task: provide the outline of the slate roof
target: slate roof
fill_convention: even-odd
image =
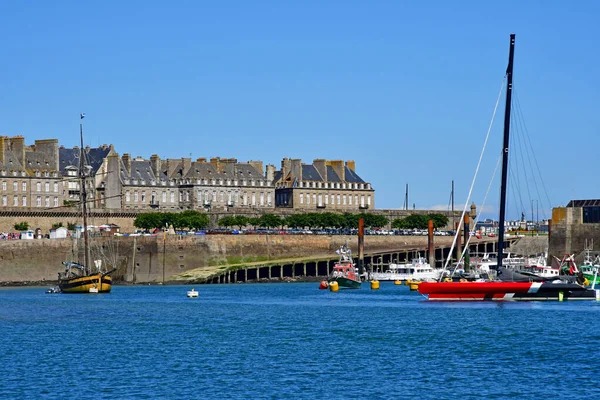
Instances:
[[[302,180],[313,181],[323,181],[323,179],[313,164],[302,164]]]
[[[27,169],[35,170],[50,169],[54,169],[54,166],[50,165],[47,159],[46,154],[39,152],[30,151],[25,153],[25,161]]]
[[[345,166],[345,178],[346,182],[355,183],[365,183],[363,179],[359,177],[356,173],[349,168],[350,167]]]
[[[596,199],[591,199],[593,200],[571,200],[567,205],[567,207],[571,208],[575,208],[589,206],[600,206],[600,200]]]
[[[69,166],[73,166],[79,168],[80,149],[76,148],[59,148],[59,166],[61,174],[66,176],[66,168]],[[101,166],[104,159],[111,151],[110,146],[105,148],[91,148],[85,151],[88,164],[92,167],[91,175],[95,175]]]
[[[131,170],[128,177],[127,171],[123,162],[121,160],[121,179],[128,179],[143,180],[147,182],[151,181],[156,179],[152,170],[151,165],[149,160],[131,160]]]
[[[185,177],[187,178],[202,179],[206,178],[207,179],[218,179],[224,177],[218,171],[215,166],[209,163],[203,162],[193,162],[190,169]]]
[[[23,167],[17,159],[13,152],[7,149],[4,153],[4,163],[0,162],[0,168],[4,168],[4,169],[8,170],[12,169],[17,171],[21,171],[24,169]]]
[[[313,164],[302,164],[302,180],[309,181],[323,182],[323,179],[316,168]],[[366,182],[353,171],[349,167],[345,166],[345,181],[351,183],[364,183]],[[332,166],[327,166],[327,182],[340,183],[342,182],[340,178],[335,171]],[[281,169],[274,172],[274,182],[281,182],[284,178]]]

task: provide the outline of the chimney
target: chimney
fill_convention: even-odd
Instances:
[[[9,139],[9,150],[11,150],[15,156],[17,161],[21,164],[21,166],[25,167],[25,150],[24,137],[19,135]]]
[[[263,175],[264,173],[263,162],[261,161],[248,161],[249,164],[255,169],[259,172],[260,176],[265,176]]]
[[[268,164],[266,167],[266,179],[270,182],[272,182],[274,179],[275,170],[275,166],[272,164]]]
[[[126,153],[122,155],[122,160],[125,167],[127,177],[131,175],[131,159],[130,154]]]
[[[324,159],[314,159],[313,161],[313,165],[317,170],[321,176],[324,182],[328,182],[327,175],[327,169],[326,160]]]
[[[150,158],[150,160],[151,168],[154,174],[156,179],[160,179],[160,173],[161,161],[160,157],[156,154],[153,154]]]
[[[301,159],[292,159],[291,162],[291,173],[292,177],[297,179],[302,182],[302,164]]]
[[[237,164],[238,159],[234,158],[229,158],[225,159],[220,159],[220,163],[221,171],[229,175],[227,176],[233,177],[235,173],[235,164]]]
[[[109,172],[103,178],[105,185],[105,207],[108,209],[122,209],[122,199],[120,195],[122,194],[122,187],[120,171],[121,163],[118,154],[114,153],[107,156],[107,168]]]
[[[207,161],[207,159],[205,158],[197,158],[197,160],[196,161],[200,163],[206,163]]]
[[[345,171],[344,162],[341,160],[331,160],[327,162],[327,165],[331,166],[340,179],[340,181],[344,182],[345,180]]]
[[[291,170],[291,163],[290,159],[286,158],[283,158],[281,164],[282,180],[285,180],[290,172]]]
[[[352,171],[352,172],[356,172],[355,169],[355,161],[353,160],[349,160],[347,161],[346,162],[346,167]]]
[[[0,136],[0,163],[2,163],[3,165],[5,158],[5,145],[7,144],[5,141],[6,137],[2,136]]]
[[[35,153],[43,153],[44,157],[42,158],[49,163],[48,169],[55,171],[59,171],[59,158],[58,143],[58,139],[49,139],[45,140],[35,140]]]
[[[210,164],[212,164],[217,171],[218,172],[220,173],[221,171],[220,158],[218,157],[214,157],[210,159]]]

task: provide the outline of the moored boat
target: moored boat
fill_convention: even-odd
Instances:
[[[386,271],[380,272],[378,271],[371,274],[372,278],[381,281],[406,281],[410,280],[429,281],[437,280],[440,276],[440,270],[434,270],[424,257],[418,257],[413,259],[411,263],[400,264],[394,263],[389,264]]]
[[[351,256],[351,250],[345,245],[335,252],[340,255],[339,261],[334,264],[333,270],[328,280],[330,287],[332,282],[336,282],[340,288],[360,289],[362,282],[356,268]]]
[[[79,159],[79,174],[81,213],[83,228],[82,234],[84,241],[84,247],[83,251],[84,259],[83,263],[68,261],[62,262],[65,266],[65,271],[58,274],[58,287],[61,293],[109,293],[112,288],[112,278],[110,275],[117,268],[103,269],[101,260],[95,260],[92,267],[87,219],[87,186],[86,181],[89,177],[90,168],[87,159],[83,142],[82,124],[80,121],[80,137],[81,145]],[[84,114],[80,114],[80,120],[84,118]]]
[[[504,135],[502,147],[502,174],[500,192],[500,203],[498,231],[498,257],[496,266],[489,266],[497,271],[497,281],[470,282],[422,282],[418,288],[419,293],[427,296],[428,300],[458,301],[503,300],[545,300],[596,299],[600,298],[600,291],[589,289],[578,283],[556,279],[551,281],[539,282],[518,281],[514,278],[517,272],[503,266],[504,239],[508,169],[510,117],[513,75],[513,67],[515,35],[510,34],[510,47],[508,67],[506,71],[507,84],[504,126]]]

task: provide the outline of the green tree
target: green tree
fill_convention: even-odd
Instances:
[[[248,225],[253,226],[251,227],[255,228],[259,226],[260,226],[260,218],[256,217],[249,217],[247,221],[248,223]]]
[[[67,225],[67,229],[70,231],[74,231],[76,228],[76,223],[74,223],[68,222]]]
[[[207,215],[194,210],[187,210],[180,213],[180,220],[181,228],[187,228],[197,230],[206,228],[209,224],[209,218]]]
[[[282,220],[279,216],[272,214],[265,214],[260,217],[259,225],[262,227],[271,228],[278,227],[282,225]]]
[[[427,219],[429,220],[433,220],[434,228],[443,228],[447,226],[449,219],[445,215],[438,213],[435,213],[427,215]]]
[[[19,223],[15,223],[14,225],[14,229],[18,231],[25,231],[29,229],[29,225],[28,222],[21,222]]]
[[[241,215],[237,215],[239,216],[234,216],[234,221],[233,226],[237,226],[240,230],[248,224],[248,217]]]
[[[136,228],[143,229],[148,229],[148,230],[164,226],[162,223],[162,219],[160,213],[152,212],[147,213],[142,213],[137,215],[133,223]]]
[[[226,216],[218,220],[218,226],[228,228],[235,225],[235,217],[233,216]]]
[[[56,229],[63,226],[63,223],[61,222],[56,223],[52,224],[52,229]]]
[[[400,218],[396,219],[392,222],[392,228],[409,229],[427,229],[428,225],[428,221],[429,219],[427,215],[416,214],[412,214],[404,218]]]

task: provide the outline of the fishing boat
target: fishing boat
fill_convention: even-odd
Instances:
[[[513,271],[503,266],[503,259],[508,165],[511,103],[513,84],[513,63],[514,57],[515,35],[511,34],[508,66],[506,72],[507,85],[504,121],[504,135],[502,147],[502,174],[501,178],[497,264],[494,268],[497,273],[497,280],[479,282],[475,281],[455,282],[422,282],[418,288],[419,293],[426,296],[428,300],[447,301],[518,300],[566,300],[593,299],[600,298],[600,290],[589,289],[577,283],[557,279],[550,281],[537,282],[515,281]]]
[[[336,253],[339,254],[340,258],[334,265],[332,273],[328,279],[328,284],[331,285],[335,281],[340,288],[360,289],[362,282],[352,259],[351,251],[345,243]]]
[[[83,254],[84,262],[64,261],[65,271],[58,274],[58,287],[61,293],[110,293],[112,286],[112,278],[110,274],[116,270],[116,268],[103,268],[102,260],[95,260],[91,262],[90,242],[87,219],[87,187],[86,182],[89,177],[89,173],[91,169],[86,161],[86,155],[83,144],[82,121],[84,114],[80,114],[80,140],[81,144],[79,162],[79,174],[81,211],[81,215],[83,228],[82,233],[84,245]]]

